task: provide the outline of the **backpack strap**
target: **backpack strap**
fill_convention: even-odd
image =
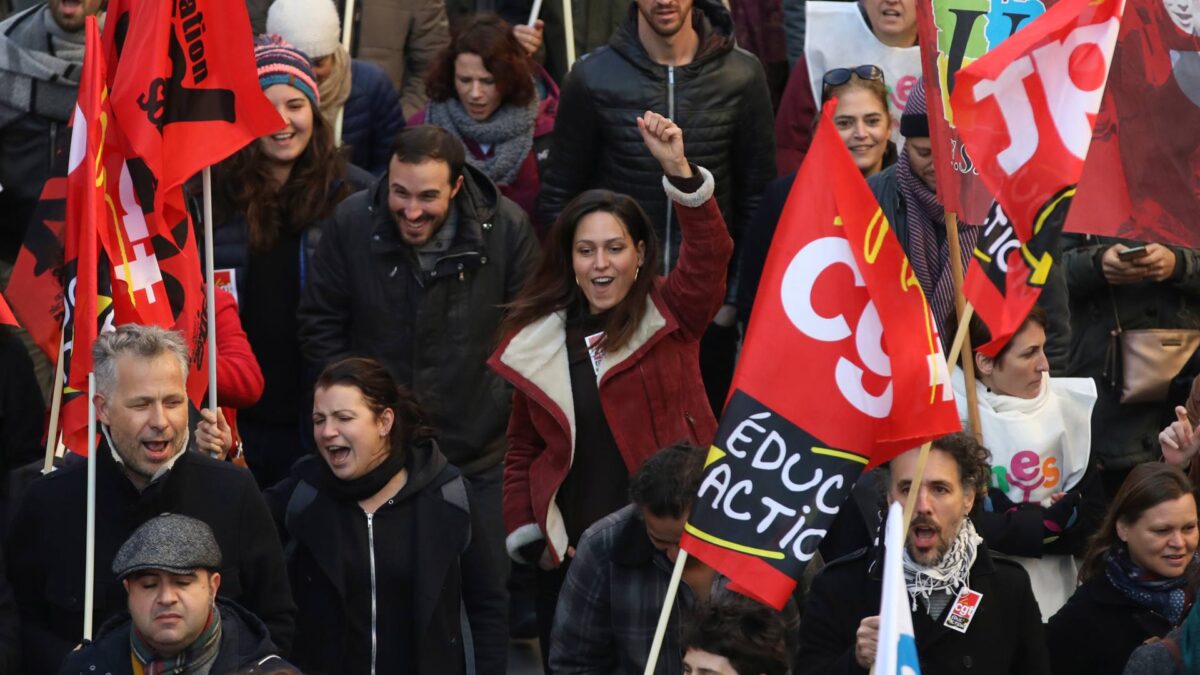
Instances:
[[[313,485],[304,480],[300,480],[297,484],[290,497],[287,504],[284,521],[285,528],[289,534],[289,540],[284,549],[284,559],[290,561],[294,556],[295,552],[299,545],[299,540],[292,533],[291,525],[295,518],[309,506],[317,496],[317,490]]]
[[[1184,666],[1181,652],[1179,644],[1174,638],[1167,636],[1160,641],[1170,654],[1177,668],[1177,672],[1183,672]]]

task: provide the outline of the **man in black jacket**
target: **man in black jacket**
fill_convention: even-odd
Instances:
[[[712,171],[716,182],[716,197],[736,243],[757,206],[763,188],[774,176],[773,108],[761,63],[751,54],[735,46],[731,16],[719,0],[681,0],[636,0],[607,46],[588,54],[576,64],[563,85],[551,148],[537,208],[543,222],[552,222],[572,198],[590,188],[605,188],[633,196],[654,222],[664,255],[664,271],[670,270],[678,253],[680,233],[659,185],[662,170],[639,139],[635,119],[648,109],[665,115],[685,130],[689,158]],[[735,249],[725,304],[701,344],[701,367],[713,411],[720,411],[731,380],[737,341],[733,303],[739,254]]]
[[[93,352],[97,391],[95,402],[105,441],[96,449],[96,487],[94,616],[97,626],[126,607],[125,591],[105,561],[112,561],[119,547],[142,522],[167,511],[200,519],[212,529],[223,553],[219,596],[237,601],[266,622],[274,642],[286,653],[294,630],[295,611],[278,536],[264,500],[248,470],[188,450],[187,348],[179,334],[156,327],[128,324],[97,338]],[[87,473],[86,462],[77,462],[34,481],[24,494],[12,524],[7,549],[9,569],[21,617],[22,651],[27,673],[56,673],[65,655],[80,642],[83,627]]]
[[[397,137],[387,175],[338,205],[334,225],[325,231],[312,262],[298,312],[301,352],[316,370],[347,356],[378,358],[398,381],[414,392],[429,415],[445,456],[464,474],[485,517],[486,535],[498,560],[507,561],[501,512],[501,483],[511,389],[485,365],[496,340],[504,305],[513,300],[537,261],[537,242],[527,216],[481,172],[466,164],[464,146],[443,129],[424,125],[405,129]]]
[[[1004,675],[1049,675],[1049,665],[1040,614],[1027,574],[1018,563],[990,557],[969,516],[984,499],[990,475],[988,452],[970,434],[956,433],[934,441],[925,467],[905,545],[904,574],[913,609],[912,619],[921,672],[930,675],[965,672]],[[794,672],[798,675],[865,675],[875,662],[881,601],[883,548],[878,545],[852,553],[827,565],[815,579],[801,624],[801,648]],[[905,501],[914,484],[919,451],[914,449],[893,459],[882,474],[890,502]]]

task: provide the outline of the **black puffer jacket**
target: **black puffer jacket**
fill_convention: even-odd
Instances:
[[[1072,329],[1070,376],[1091,377],[1097,382],[1098,399],[1092,417],[1092,451],[1102,469],[1121,470],[1158,457],[1161,451],[1156,437],[1164,426],[1174,421],[1173,405],[1183,405],[1193,376],[1200,372],[1196,355],[1176,380],[1165,403],[1120,404],[1118,391],[1111,386],[1105,374],[1110,334],[1116,328],[1118,311],[1122,329],[1171,328],[1200,328],[1200,250],[1170,246],[1176,257],[1174,275],[1164,282],[1144,282],[1122,285],[1108,285],[1099,262],[1105,250],[1118,243],[1134,246],[1139,242],[1090,235],[1068,234],[1063,236],[1063,263],[1069,288]]]
[[[516,204],[501,196],[490,178],[466,165],[464,186],[454,200],[459,217],[455,239],[430,273],[422,272],[411,247],[403,242],[387,203],[387,176],[338,205],[333,226],[326,229],[312,262],[298,312],[300,346],[305,359],[318,371],[327,364],[348,356],[369,356],[384,362],[398,382],[411,388],[431,417],[444,454],[468,476],[497,464],[503,459],[512,388],[485,365],[495,343],[503,305],[512,301],[536,262],[537,242],[527,216]]]
[[[669,116],[683,129],[688,159],[714,173],[716,196],[736,243],[742,227],[754,213],[765,185],[774,177],[773,109],[761,64],[749,53],[735,46],[731,16],[717,0],[696,0],[693,15],[701,43],[691,64],[673,68],[654,62],[637,37],[637,7],[631,4],[629,16],[607,45],[585,56],[572,70],[564,83],[550,154],[537,209],[541,222],[552,222],[570,200],[587,189],[604,188],[633,196],[648,214],[664,247],[664,255],[673,266],[681,237],[676,223],[667,221],[670,212],[661,187],[662,169],[642,143],[635,119],[648,109]],[[731,275],[727,295],[734,297],[736,276]]]

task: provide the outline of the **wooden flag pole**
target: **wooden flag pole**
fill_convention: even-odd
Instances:
[[[680,547],[677,555],[664,602],[660,614],[649,655],[644,670],[644,675],[653,675],[659,657],[672,610],[674,606],[684,567],[688,557],[688,552]]]
[[[85,574],[83,640],[91,640],[93,636],[95,546],[96,476],[96,436],[95,377],[93,372],[88,374],[88,453],[85,554]]]
[[[205,246],[205,278],[207,310],[208,370],[208,408],[216,413],[218,408],[217,397],[217,347],[215,339],[216,328],[215,311],[215,282],[213,240],[211,167],[205,167],[202,172],[204,232]]]
[[[54,385],[52,389],[51,411],[46,436],[45,456],[42,474],[48,474],[54,470],[53,462],[55,457],[59,439],[58,427],[64,383],[65,332],[66,327],[64,322],[63,330],[60,334],[60,340]]]
[[[565,34],[567,71],[569,72],[572,67],[576,59],[576,48],[574,36],[573,12],[572,7],[572,0],[562,0],[562,8]]]
[[[353,59],[351,52],[354,22],[355,0],[346,0],[346,4],[345,13],[342,20],[342,37],[341,42],[345,49],[348,58]],[[341,147],[344,118],[344,105],[338,112],[335,120],[334,129],[334,134],[335,146]]]
[[[960,328],[959,333],[963,335],[961,361],[967,398],[968,421],[971,433],[982,443],[982,438],[975,385],[975,376],[973,356],[969,336],[961,329],[969,323],[970,316],[966,311],[966,302],[963,290],[964,271],[961,256],[961,245],[959,237],[957,215],[951,212],[946,212],[945,219],[953,286],[955,294],[955,306]],[[907,517],[905,521],[907,528]]]

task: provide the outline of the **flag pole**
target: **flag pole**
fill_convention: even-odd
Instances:
[[[973,358],[969,334],[964,334],[963,327],[969,323],[970,316],[966,312],[966,302],[963,290],[964,271],[961,256],[961,245],[958,230],[958,219],[955,213],[946,211],[945,219],[953,286],[955,294],[955,306],[959,324],[959,333],[963,334],[961,361],[967,398],[968,421],[971,433],[982,443],[982,438],[975,385],[975,375]]]
[[[91,640],[93,631],[94,592],[95,534],[96,488],[96,436],[95,377],[93,372],[88,374],[88,451],[85,562],[85,574],[83,640]]]
[[[538,18],[539,18],[543,0],[534,0],[529,19],[527,23],[531,27],[535,25]]]
[[[346,51],[348,58],[352,59],[351,50],[354,20],[355,0],[346,0],[345,14],[342,21],[342,35],[341,42]],[[336,147],[341,147],[342,143],[342,136],[344,120],[344,106],[338,110],[334,125],[334,138]]]
[[[204,231],[205,247],[205,278],[207,313],[206,318],[207,323],[208,357],[208,407],[215,413],[218,407],[217,398],[217,347],[215,339],[216,326],[215,313],[215,284],[213,240],[211,167],[205,167],[202,171]]]
[[[562,0],[562,7],[566,47],[567,65],[567,72],[571,69],[576,59],[576,48],[574,36],[574,29],[572,9],[572,0]]]
[[[66,326],[64,321],[63,330],[60,334],[60,340],[54,385],[52,389],[52,397],[45,453],[45,457],[42,474],[48,474],[54,470],[53,464],[58,444],[58,427],[64,383],[65,334]]]
[[[651,648],[644,670],[644,675],[653,675],[659,657],[672,610],[674,606],[677,593],[683,570],[688,557],[688,552],[680,547],[677,555],[664,602],[658,621]]]

